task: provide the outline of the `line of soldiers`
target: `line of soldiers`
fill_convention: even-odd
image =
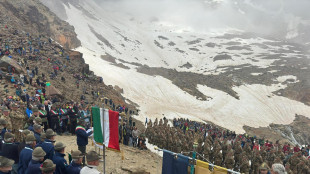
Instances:
[[[148,122],[147,128],[145,133],[150,143],[156,145],[160,148],[169,150],[178,153],[183,153],[187,156],[187,152],[193,151],[194,142],[198,144],[197,148],[195,150],[198,154],[198,159],[213,163],[214,164],[220,166],[224,166],[229,169],[233,169],[242,173],[252,173],[254,174],[259,173],[259,170],[264,162],[271,167],[273,163],[278,163],[286,165],[287,174],[294,173],[305,174],[310,173],[310,161],[303,156],[301,152],[293,153],[292,149],[284,154],[282,145],[280,144],[271,148],[266,146],[261,146],[261,148],[254,148],[254,146],[258,146],[257,142],[253,145],[251,141],[245,141],[245,144],[242,144],[242,140],[243,136],[237,136],[234,138],[230,135],[226,137],[222,136],[211,136],[214,128],[200,131],[191,131],[189,130],[183,131],[183,128],[177,127],[169,127],[167,118],[159,121],[156,119],[154,123]],[[215,129],[224,132],[217,128]]]

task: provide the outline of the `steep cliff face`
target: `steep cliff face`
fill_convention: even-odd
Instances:
[[[2,16],[0,25],[6,25],[9,27],[13,27],[22,31],[31,33],[39,35],[45,35],[50,37],[56,41],[67,49],[72,49],[77,47],[81,45],[81,42],[77,39],[77,35],[74,31],[74,27],[70,25],[66,22],[61,20],[38,0],[20,0],[16,1],[6,0],[0,0],[0,15]]]

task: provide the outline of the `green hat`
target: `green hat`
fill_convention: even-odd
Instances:
[[[51,129],[47,129],[46,132],[46,138],[49,139],[53,137],[54,136],[56,136],[56,133]]]
[[[25,140],[27,141],[25,142],[36,141],[36,139],[34,135],[30,134],[28,135],[27,135]]]
[[[14,160],[12,160],[2,156],[0,156],[0,167],[10,167],[14,164]]]
[[[56,166],[51,160],[47,159],[42,163],[42,164],[40,168],[41,171],[44,172],[48,173],[53,172],[54,172],[54,171],[56,167]]]
[[[62,142],[57,142],[54,148],[56,151],[59,151],[66,147]]]
[[[39,117],[35,117],[34,122],[36,122],[38,124],[42,124],[42,119]]]
[[[36,117],[32,116],[28,118],[30,119],[28,120],[32,120],[32,122],[35,118]]]
[[[31,131],[27,130],[23,130],[22,133],[27,136],[27,135],[31,134]]]
[[[41,125],[37,124],[34,124],[33,128],[34,130],[38,130],[41,129]]]
[[[86,155],[87,162],[90,162],[95,161],[100,159],[99,155],[95,152],[97,151],[89,151]]]
[[[269,170],[269,165],[268,167],[267,163],[263,162],[265,163],[261,163],[263,164],[259,167],[259,170]]]
[[[44,157],[46,154],[46,153],[41,147],[37,147],[33,150],[32,155],[33,157],[40,158]]]
[[[6,132],[4,135],[4,139],[8,139],[16,137],[15,136],[15,135],[9,132]]]
[[[33,107],[32,110],[34,112],[38,112],[38,110],[39,112],[38,107]]]
[[[76,151],[72,151],[71,155],[72,157],[72,159],[78,159],[83,157],[83,155],[81,151],[77,150]]]
[[[46,138],[46,134],[45,133],[41,133],[40,137],[41,141],[44,141]]]

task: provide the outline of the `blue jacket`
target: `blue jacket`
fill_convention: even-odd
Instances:
[[[34,130],[33,125],[29,125],[28,128],[28,130],[34,132]]]
[[[18,168],[18,174],[25,174],[26,170],[28,167],[28,165],[32,158],[32,154],[33,150],[28,144],[21,152],[20,154]]]
[[[66,167],[68,166],[67,162],[64,158],[65,154],[62,154],[58,152],[57,151],[53,157],[53,163],[57,165],[56,166],[55,174],[64,174],[68,173],[66,171]]]
[[[32,109],[31,111],[28,107],[26,110],[26,115],[27,113],[28,118],[33,114]],[[29,100],[29,96],[28,95],[27,102]]]
[[[40,161],[37,161],[31,160],[25,173],[26,174],[41,174],[40,165],[41,165]]]
[[[67,173],[70,174],[80,174],[81,166],[81,165],[76,163],[72,161],[68,167],[67,168]]]
[[[3,130],[2,128],[1,135],[2,139],[4,139],[4,135],[7,131],[7,129],[5,127]]]
[[[36,143],[38,144],[41,140],[40,136],[42,135],[38,134],[40,133],[34,132],[34,135],[36,139]]]
[[[46,157],[45,155],[44,160],[47,159],[53,160],[54,152],[55,154],[54,146],[52,142],[50,140],[46,139],[43,143],[39,144],[37,144],[37,147],[42,147],[42,148],[46,153]]]
[[[77,128],[75,132],[77,137],[77,145],[80,146],[86,146],[88,143],[88,137],[93,133],[91,132],[88,133],[84,130],[86,129]]]

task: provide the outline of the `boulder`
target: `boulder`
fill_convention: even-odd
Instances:
[[[7,71],[8,73],[8,66],[14,67],[15,68],[15,72],[19,74],[20,73],[24,72],[23,68],[14,60],[13,59],[8,57],[9,56],[3,56],[2,58],[1,56],[0,63],[0,67],[1,69]]]

